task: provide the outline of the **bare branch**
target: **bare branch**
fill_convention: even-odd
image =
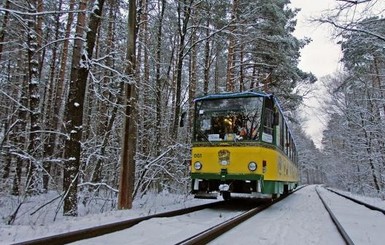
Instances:
[[[369,2],[372,0],[359,0],[355,1],[351,0],[338,0],[336,1],[350,3],[355,5],[367,2]]]
[[[353,28],[346,26],[341,25],[331,20],[319,19],[317,20],[322,23],[326,23],[330,24],[339,29],[340,29],[353,32],[359,32],[367,34],[371,36],[373,36],[383,41],[385,41],[385,36],[379,34],[365,29],[357,28]]]

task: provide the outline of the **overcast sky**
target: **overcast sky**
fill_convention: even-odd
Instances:
[[[311,72],[316,75],[318,79],[322,79],[323,76],[330,75],[337,71],[339,68],[339,61],[341,58],[340,46],[336,44],[339,40],[333,40],[331,30],[328,26],[310,22],[309,19],[318,17],[326,10],[332,8],[336,4],[336,0],[292,0],[292,7],[302,9],[297,15],[297,27],[294,34],[299,38],[307,37],[312,39],[312,42],[302,49],[299,67],[304,71]],[[322,138],[322,132],[326,123],[326,120],[322,118],[319,108],[318,101],[316,95],[306,99],[305,102],[304,113],[308,120],[305,124],[305,131],[310,135],[317,146],[319,146]],[[315,85],[317,93],[322,91],[321,83],[317,82]]]
[[[341,70],[341,65],[339,61],[342,57],[339,44],[337,46],[338,39],[333,39],[331,27],[326,25],[320,25],[309,21],[309,19],[321,16],[326,10],[334,8],[339,2],[336,0],[291,0],[292,7],[301,9],[297,16],[297,28],[294,34],[299,38],[308,37],[314,40],[301,51],[301,58],[299,66],[303,71],[310,72],[316,75],[318,79],[322,81],[324,76],[331,75],[335,72]],[[317,105],[317,98],[325,94],[325,90],[320,81],[313,86],[316,92],[312,97],[305,100],[304,110],[308,120],[305,124],[305,130],[310,135],[317,146],[320,146],[323,131],[327,122],[322,116]],[[348,21],[364,19],[370,16],[385,16],[385,0],[372,0],[348,9],[341,16],[348,19]]]
[[[292,0],[292,7],[299,8],[302,10],[297,14],[297,27],[294,34],[299,38],[308,37],[314,40],[304,48],[301,52],[300,68],[305,71],[311,72],[318,77],[321,77],[335,72],[338,67],[338,62],[341,56],[340,53],[340,47],[335,43],[339,40],[332,40],[331,30],[328,26],[310,22],[309,19],[318,17],[326,10],[334,7],[337,0]]]

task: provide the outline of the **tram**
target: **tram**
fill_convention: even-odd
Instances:
[[[230,199],[233,193],[238,193],[254,195],[265,194],[274,198],[295,188],[298,184],[299,178],[297,161],[298,157],[295,144],[278,101],[274,95],[261,92],[250,91],[246,92],[212,94],[194,99],[195,106],[193,130],[191,168],[192,192],[196,198],[209,198],[216,197],[220,194],[226,200]]]

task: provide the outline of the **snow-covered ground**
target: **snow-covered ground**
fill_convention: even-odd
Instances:
[[[215,240],[210,244],[290,244],[345,244],[336,229],[315,191],[316,186],[307,186],[266,210],[258,214]],[[197,200],[190,197],[180,197],[168,194],[149,197],[145,202],[135,202],[133,210],[109,212],[97,215],[88,215],[84,217],[62,219],[58,222],[36,225],[15,225],[9,226],[2,224],[0,228],[0,244],[8,244],[47,235],[55,234],[92,226],[169,210],[207,202],[211,200]],[[157,218],[143,222],[129,229],[90,240],[77,242],[77,244],[160,244],[173,244],[212,225],[223,221],[237,213],[224,210],[206,210],[171,218]],[[367,210],[363,208],[357,211],[348,200],[337,197],[333,194],[321,189],[321,193],[326,195],[325,200],[339,210],[337,215],[350,230],[353,241],[357,244],[384,244],[380,242],[385,240],[385,233],[380,231],[385,227],[385,216],[381,213]],[[378,199],[371,199],[371,203],[384,208],[385,202]],[[365,213],[372,212],[372,215],[381,217],[380,222]],[[367,228],[361,228],[362,223]]]
[[[336,195],[324,189],[320,189],[320,192],[324,199],[339,221],[344,228],[347,233],[355,244],[385,244],[385,215],[381,212],[377,211],[373,211],[361,205],[357,205],[356,203],[349,201],[342,197]]]
[[[24,201],[17,215],[13,225],[6,225],[10,215],[15,211],[20,201],[16,198],[11,196],[5,197],[0,197],[0,215],[1,219],[0,226],[0,245],[9,244],[72,231],[129,219],[135,218],[182,208],[194,206],[215,201],[217,200],[207,200],[195,199],[190,195],[176,195],[165,192],[158,194],[150,194],[134,201],[133,208],[130,210],[106,211],[100,214],[100,210],[106,210],[111,203],[102,200],[87,206],[79,205],[79,217],[63,217],[60,208],[58,211],[59,199],[41,208],[41,206],[55,198],[57,194],[53,192],[44,195],[36,196]]]
[[[319,244],[345,244],[320,200],[315,190],[316,186],[307,186],[261,213],[251,218],[234,229],[226,233],[211,243],[214,244],[229,244],[233,243],[246,244]],[[352,202],[329,192],[321,188],[320,193],[324,195],[327,203],[332,206],[333,211],[342,224],[353,241],[357,245],[379,244],[384,244],[385,238],[385,233],[378,232],[381,228],[385,229],[385,216],[379,212],[371,211]],[[383,208],[385,202],[378,199],[372,200],[372,202]],[[379,216],[383,219],[373,219],[372,216],[367,216],[368,212],[375,216]],[[363,227],[360,224],[368,225]]]
[[[195,212],[170,218],[156,218],[142,222],[129,229],[95,238],[80,241],[72,244],[84,245],[105,244],[138,244],[142,245],[149,244],[147,245],[160,244],[175,244],[184,240],[185,239],[198,233],[235,216],[242,211],[234,212],[228,210],[206,209],[204,210]]]

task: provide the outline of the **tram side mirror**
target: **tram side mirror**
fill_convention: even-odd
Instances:
[[[184,122],[186,114],[186,112],[183,112],[181,115],[179,126],[182,127],[184,127]]]

